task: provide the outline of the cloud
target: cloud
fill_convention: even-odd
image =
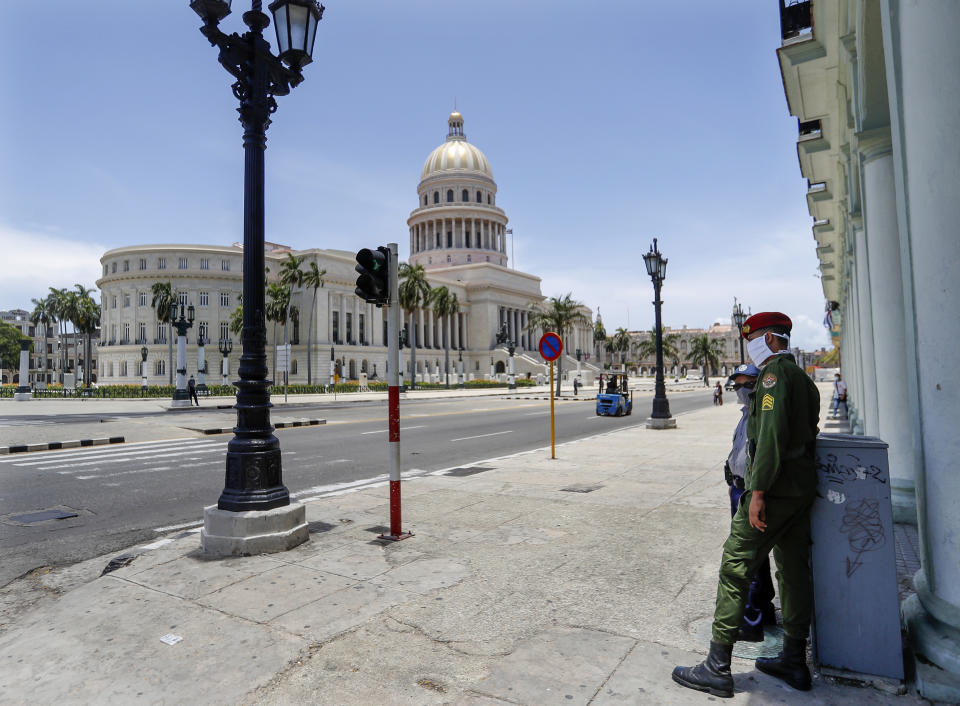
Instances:
[[[30,298],[39,298],[48,294],[48,287],[72,288],[76,282],[93,289],[101,271],[99,259],[108,248],[98,243],[79,242],[44,228],[24,230],[0,224],[0,252],[4,252],[3,274],[0,278],[0,309],[21,308],[31,310]]]

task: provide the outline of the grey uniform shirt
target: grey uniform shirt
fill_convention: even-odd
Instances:
[[[734,432],[732,449],[727,459],[731,473],[735,476],[743,479],[746,477],[747,447],[747,420],[749,412],[749,405],[745,405],[741,407],[742,416]]]

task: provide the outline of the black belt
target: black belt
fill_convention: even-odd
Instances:
[[[737,476],[732,476],[732,480],[730,484],[734,487],[740,490],[745,490],[745,482],[743,477]]]

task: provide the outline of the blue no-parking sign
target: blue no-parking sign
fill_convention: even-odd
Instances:
[[[547,361],[554,361],[561,355],[563,348],[563,344],[561,339],[555,332],[546,332],[541,338],[538,345],[541,356]]]

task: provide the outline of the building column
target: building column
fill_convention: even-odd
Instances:
[[[960,243],[955,228],[960,219],[960,170],[960,142],[955,138],[960,130],[960,73],[943,69],[960,64],[960,46],[954,34],[960,20],[960,4],[948,1],[915,3],[884,0],[884,37],[887,54],[899,61],[897,74],[888,72],[894,134],[902,152],[901,178],[906,223],[903,261],[912,286],[905,294],[905,315],[914,345],[917,398],[923,465],[915,480],[923,566],[913,581],[918,592],[903,605],[914,651],[928,662],[917,665],[918,686],[925,697],[950,702],[960,702],[960,497],[960,476],[956,469],[960,440],[955,427],[960,416],[960,382],[956,375],[960,318],[950,308],[960,295],[956,270],[960,257]],[[905,417],[915,412],[906,408]]]
[[[862,224],[854,224],[855,254],[858,306],[858,319],[860,326],[858,341],[860,348],[862,383],[861,393],[864,407],[859,411],[863,422],[862,433],[871,436],[879,436],[877,388],[879,382],[876,374],[875,351],[875,340],[872,319],[872,307],[868,257],[865,232]]]
[[[907,364],[904,337],[905,324],[893,161],[889,131],[885,131],[860,142],[862,165],[867,252],[868,256],[873,331],[876,342],[875,351],[879,437],[889,444],[888,454],[895,521],[916,523],[916,506],[914,488],[915,471],[919,461],[915,449],[919,449],[919,440],[913,432],[913,426],[902,422],[904,411],[911,408],[906,374]]]

